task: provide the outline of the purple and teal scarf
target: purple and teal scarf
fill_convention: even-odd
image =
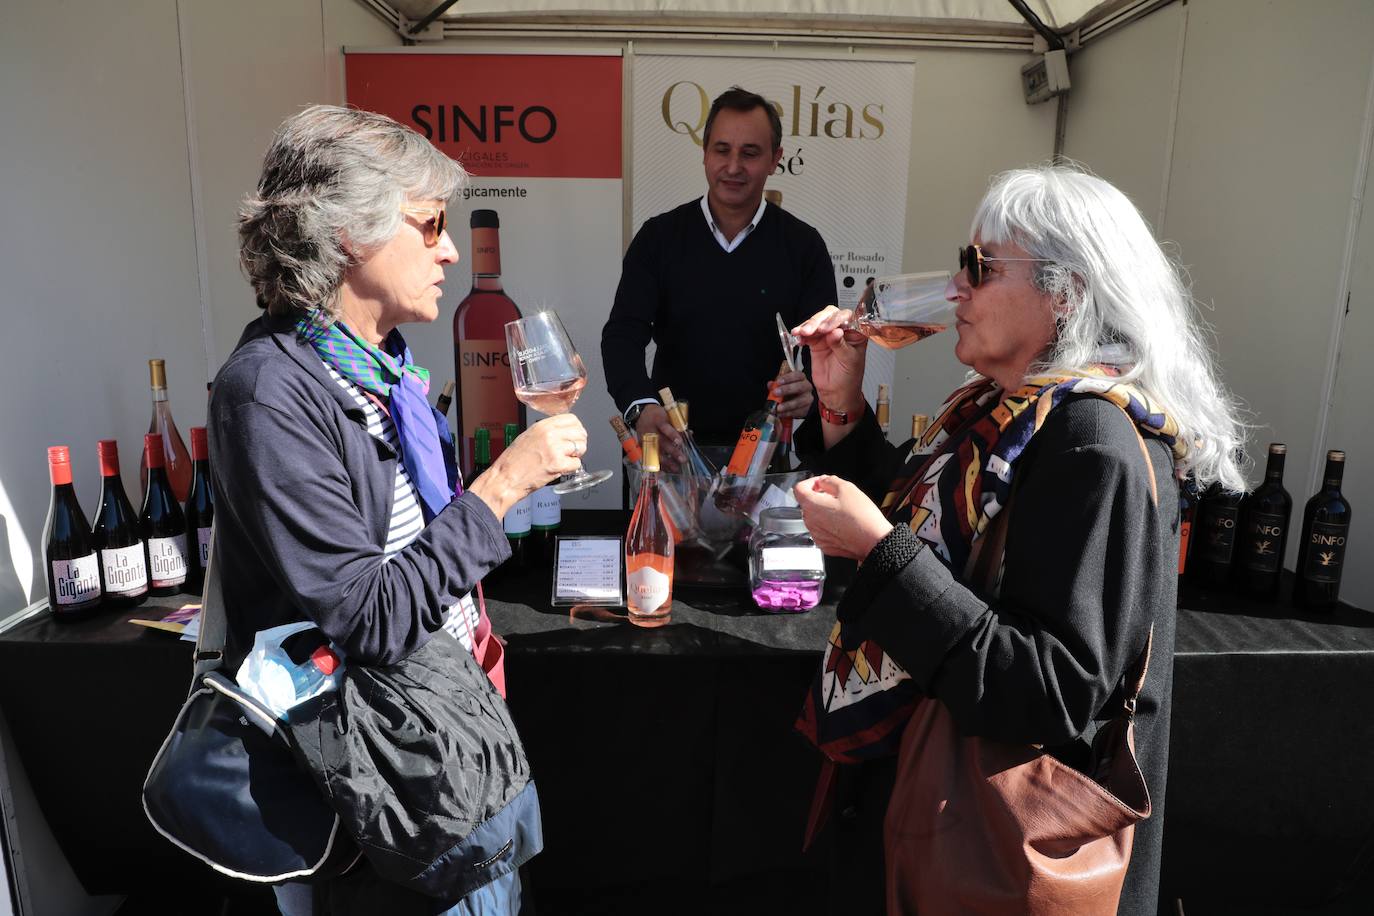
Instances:
[[[322,322],[303,318],[296,324],[299,335],[309,343],[324,362],[378,400],[388,412],[396,426],[401,448],[401,459],[420,498],[427,524],[462,490],[453,456],[453,445],[448,426],[428,402],[429,371],[413,363],[411,352],[398,330],[392,330],[379,348],[365,341],[342,321]]]

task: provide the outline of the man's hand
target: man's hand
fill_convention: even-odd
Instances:
[[[660,461],[665,471],[676,472],[687,458],[682,445],[682,436],[673,426],[665,409],[657,404],[649,404],[644,407],[635,424],[635,431],[642,444],[644,433],[657,433],[660,438]]]
[[[777,390],[783,398],[777,413],[780,418],[805,418],[815,400],[814,390],[810,381],[801,370],[780,375],[776,382]]]
[[[863,561],[881,539],[891,531],[893,526],[874,503],[855,485],[838,477],[826,475],[801,480],[793,490],[808,530],[825,555]]]

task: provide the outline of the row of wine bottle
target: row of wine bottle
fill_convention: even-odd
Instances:
[[[495,578],[550,565],[553,560],[555,540],[561,525],[561,498],[550,485],[542,487],[518,502],[503,517],[503,525],[512,555],[492,573]],[[489,430],[480,426],[474,431],[475,456],[472,480],[486,471],[493,463]],[[514,422],[503,424],[503,447],[509,448],[521,431]]]
[[[1186,481],[1181,491],[1181,532],[1179,573],[1190,581],[1209,587],[1229,585],[1247,594],[1271,598],[1278,594],[1292,511],[1292,499],[1282,484],[1287,446],[1276,442],[1269,446],[1264,482],[1249,495],[1227,492],[1215,484],[1199,497]],[[1333,449],[1327,453],[1322,488],[1307,501],[1303,514],[1292,599],[1299,606],[1330,609],[1337,604],[1352,510],[1341,489],[1346,453]]]
[[[116,440],[100,440],[97,446],[101,472],[101,492],[93,526],[87,521],[74,489],[69,446],[49,447],[48,460],[53,491],[44,534],[44,551],[50,607],[58,618],[83,615],[102,607],[126,607],[141,603],[147,597],[200,591],[208,558],[214,505],[205,428],[191,429],[190,483],[184,505],[178,499],[168,475],[164,438],[159,432],[144,435],[143,463],[146,475],[141,510],[135,514],[122,484]]]

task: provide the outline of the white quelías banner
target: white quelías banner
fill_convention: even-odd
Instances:
[[[702,159],[702,133],[712,99],[735,84],[764,96],[778,109],[783,129],[783,157],[766,188],[782,193],[782,206],[817,229],[827,244],[834,266],[840,307],[852,307],[869,279],[901,273],[911,136],[914,63],[904,62],[654,54],[636,56],[632,73],[632,228],[635,232],[647,219],[706,193]],[[875,403],[878,384],[892,382],[894,353],[873,345],[869,347],[864,394]]]

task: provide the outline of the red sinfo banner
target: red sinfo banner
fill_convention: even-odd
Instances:
[[[423,134],[441,150],[464,165],[474,176],[498,178],[622,178],[622,62],[619,56],[350,53],[346,55],[346,88],[348,104],[387,115]]]

